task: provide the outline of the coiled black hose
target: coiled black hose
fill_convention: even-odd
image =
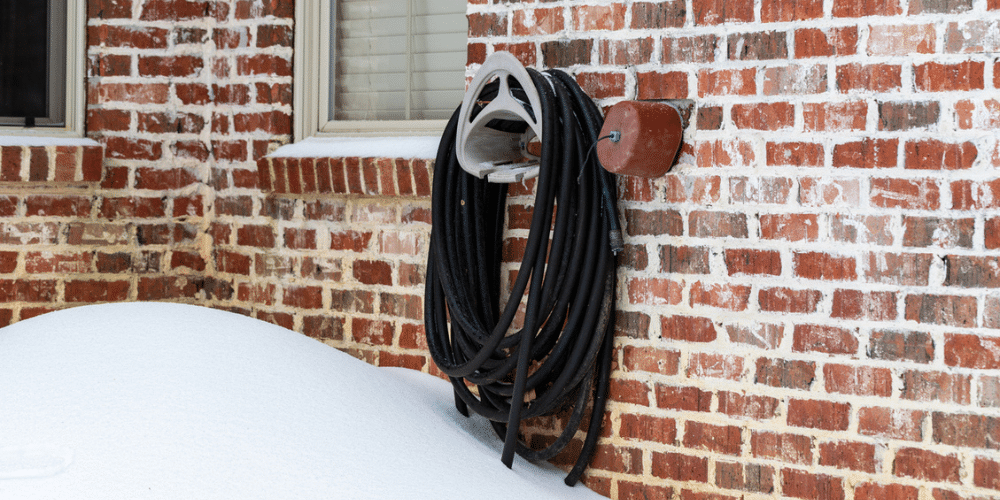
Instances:
[[[432,230],[427,269],[425,299],[425,324],[429,350],[435,362],[453,383],[458,410],[468,416],[468,408],[488,418],[505,443],[501,459],[510,468],[515,452],[530,460],[548,460],[560,452],[576,435],[593,392],[590,421],[579,457],[564,482],[575,485],[590,460],[602,427],[612,357],[616,279],[616,259],[610,234],[618,229],[614,178],[587,152],[596,143],[603,120],[597,107],[568,75],[556,69],[543,73],[527,69],[540,95],[543,143],[531,227],[520,269],[504,308],[500,310],[502,248],[507,185],[486,182],[460,169],[455,148],[460,109],[455,111],[442,137],[436,159],[432,197]],[[553,414],[569,407],[573,408],[565,429],[552,444],[541,450],[531,450],[517,438],[521,419]],[[511,324],[527,289],[527,302],[523,328],[511,332]],[[478,397],[466,384],[476,385]]]

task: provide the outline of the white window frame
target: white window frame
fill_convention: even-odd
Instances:
[[[15,126],[0,126],[0,135],[17,136],[46,136],[79,138],[84,136],[85,93],[86,33],[86,0],[66,0],[67,5],[66,24],[66,42],[65,94],[64,125],[60,127],[40,126],[31,127]]]
[[[295,34],[293,64],[293,141],[300,141],[308,137],[439,135],[446,125],[448,120],[402,120],[360,121],[334,120],[329,115],[329,95],[330,81],[329,70],[331,33],[329,28],[331,12],[331,0],[296,0],[295,5]]]

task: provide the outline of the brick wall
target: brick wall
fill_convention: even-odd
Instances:
[[[1000,30],[1000,3],[992,1],[848,0],[500,2],[470,1],[469,73],[494,50],[510,50],[526,64],[567,68],[604,107],[623,99],[691,99],[696,105],[680,156],[669,174],[656,180],[619,179],[628,245],[621,262],[617,354],[607,432],[587,480],[592,487],[616,499],[854,498],[973,499],[1000,496],[1000,353],[1000,205],[997,201],[1000,66],[995,58]],[[560,424],[545,420],[531,431],[543,442]]]
[[[619,179],[627,248],[620,261],[616,357],[604,437],[586,480],[593,489],[615,499],[788,498],[966,500],[1000,497],[1000,195],[998,150],[1000,3],[994,0],[608,1],[489,2],[470,1],[469,76],[493,50],[510,50],[528,65],[567,69],[605,107],[623,99],[689,99],[696,103],[672,172],[656,180]],[[87,302],[168,299],[228,309],[301,331],[376,364],[406,366],[434,373],[422,336],[422,285],[429,230],[431,162],[388,158],[264,158],[290,139],[293,3],[280,0],[89,0],[87,130],[105,149],[100,181],[87,176],[87,151],[74,152],[74,182],[66,183],[69,150],[47,149],[44,181],[37,149],[4,146],[0,162],[0,325]],[[531,183],[513,188],[508,215],[512,250],[525,234],[523,221],[531,202]],[[554,418],[533,422],[527,433],[531,440],[549,440],[561,424]]]

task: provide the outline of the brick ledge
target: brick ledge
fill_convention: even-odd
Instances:
[[[90,139],[16,136],[0,136],[0,183],[29,183],[40,184],[74,182],[101,182],[103,170],[104,149],[99,143]]]

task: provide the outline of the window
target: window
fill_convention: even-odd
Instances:
[[[310,0],[297,3],[296,67],[296,140],[317,134],[397,134],[439,131],[464,96],[467,35],[466,0]]]
[[[3,0],[0,4],[0,133],[34,133],[47,134],[65,132],[82,136],[82,46],[83,0]]]

